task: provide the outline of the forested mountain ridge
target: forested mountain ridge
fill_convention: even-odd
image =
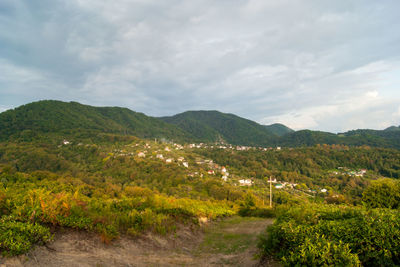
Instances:
[[[256,146],[277,146],[292,147],[313,146],[319,144],[340,144],[354,146],[358,146],[365,145],[377,147],[400,148],[400,128],[395,126],[382,130],[367,130],[359,129],[337,134],[320,131],[305,130],[295,131],[281,124],[261,125],[255,122],[230,114],[223,113],[216,111],[188,111],[174,116],[159,118],[167,122],[176,125],[182,130],[188,132],[199,140],[209,142],[219,141],[221,139],[229,143],[234,144]]]
[[[354,130],[343,133],[335,134],[327,132],[306,130],[298,131],[284,135],[279,140],[279,144],[282,146],[294,147],[307,146],[312,146],[318,144],[338,144],[354,146],[360,146],[364,145],[376,147],[383,147],[400,149],[400,131],[390,130],[368,130],[360,129],[358,130]]]
[[[327,132],[306,130],[294,131],[282,124],[262,125],[250,120],[231,114],[214,111],[189,111],[172,116],[158,118],[152,117],[120,107],[95,107],[74,102],[66,102],[50,100],[45,100],[24,105],[17,108],[0,113],[0,140],[17,139],[28,141],[39,137],[46,138],[50,135],[57,136],[73,136],[83,138],[96,138],[100,134],[132,135],[141,138],[164,138],[171,141],[182,142],[202,142],[209,143],[222,142],[239,145],[271,147],[275,146],[292,147],[312,146],[318,144],[340,144],[354,146],[366,145],[375,147],[400,148],[400,128],[395,125],[384,130],[354,130],[337,134]]]
[[[134,135],[143,138],[152,138],[159,137],[172,138],[180,140],[185,140],[189,138],[188,134],[183,132],[172,125],[163,122],[157,119],[145,115],[145,114],[132,111],[126,108],[114,107],[95,107],[74,102],[66,102],[50,100],[45,100],[24,105],[14,109],[6,111],[0,114],[0,140],[5,140],[11,137],[22,138],[35,136],[39,134],[43,134],[52,133],[65,135],[72,134],[77,134],[82,135],[83,132],[89,132],[88,135],[99,133],[110,133],[126,135]]]
[[[286,134],[295,132],[294,130],[282,124],[278,123],[273,123],[275,124],[268,125],[264,125],[265,128],[272,133],[273,133],[278,136],[281,136],[286,135]]]
[[[169,117],[161,117],[160,119],[164,121],[175,125],[184,131],[188,132],[200,140],[211,142],[219,141],[222,140],[228,143],[238,145],[249,145],[258,146],[260,145],[269,146],[275,143],[275,141],[278,136],[267,128],[253,121],[239,117],[233,114],[224,113],[217,111],[189,111]]]
[[[392,126],[387,128],[383,131],[389,132],[387,131],[400,131],[400,126]]]

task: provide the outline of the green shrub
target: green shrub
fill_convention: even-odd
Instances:
[[[372,181],[370,185],[364,190],[362,199],[364,204],[369,207],[376,208],[391,208],[393,209],[400,208],[400,181],[395,180],[386,178]]]
[[[284,264],[288,266],[360,266],[360,261],[357,255],[352,253],[350,249],[348,244],[344,244],[340,241],[336,243],[328,240],[323,236],[317,235],[311,238],[306,237],[304,241],[293,251],[289,252],[288,256],[282,258]]]
[[[34,224],[32,223],[20,222],[12,220],[8,220],[3,217],[0,221],[0,250],[3,255],[15,255],[22,254],[30,250],[31,247],[35,244],[43,244],[51,240],[52,236],[49,229],[36,223]]]
[[[275,223],[267,229],[267,233],[260,238],[259,247],[264,255],[274,255],[288,265],[306,265],[311,266],[332,265],[335,261],[341,266],[351,266],[358,265],[357,261],[366,266],[393,266],[400,265],[400,211],[385,209],[368,210],[364,208],[332,205],[303,205],[279,210]]]
[[[198,224],[198,217],[215,218],[235,214],[236,206],[227,201],[198,200],[161,195],[156,191],[135,186],[128,186],[123,189],[117,185],[105,182],[95,189],[78,179],[70,177],[60,177],[43,172],[36,172],[34,177],[28,174],[16,173],[12,175],[7,174],[7,189],[0,184],[0,217],[7,215],[9,219],[1,221],[0,242],[0,249],[5,254],[13,255],[26,252],[33,244],[46,242],[46,236],[38,240],[28,234],[33,229],[44,231],[49,230],[39,224],[50,225],[97,232],[104,242],[108,243],[122,234],[137,236],[144,232],[149,231],[160,234],[165,234],[174,232],[178,223]]]

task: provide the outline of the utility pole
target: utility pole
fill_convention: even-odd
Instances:
[[[272,208],[272,180],[271,175],[269,180],[270,184],[270,208]]]

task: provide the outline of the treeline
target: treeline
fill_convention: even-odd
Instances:
[[[393,149],[373,148],[365,146],[361,147],[351,147],[340,145],[318,145],[313,147],[262,151],[253,149],[246,151],[241,151],[218,149],[195,149],[196,152],[206,157],[214,159],[220,165],[230,166],[237,173],[246,177],[253,177],[264,181],[270,177],[276,178],[277,180],[299,184],[304,188],[314,189],[325,188],[334,192],[346,195],[349,201],[360,201],[363,191],[370,181],[379,177],[400,178],[400,151]],[[356,176],[354,173],[362,169],[368,170],[365,174]],[[337,199],[330,199],[333,201],[339,200]],[[349,173],[353,170],[353,174]]]
[[[284,172],[291,172],[309,177],[316,180],[326,177],[326,171],[334,170],[340,167],[345,167],[353,169],[367,169],[383,176],[394,178],[400,178],[400,152],[394,149],[372,148],[367,146],[359,147],[351,147],[340,145],[318,145],[313,147],[290,149],[261,151],[254,149],[246,151],[235,151],[220,149],[197,150],[195,152],[214,159],[220,164],[232,166],[243,173],[249,173],[258,178],[264,177],[272,172],[278,172],[279,178],[295,178]]]
[[[322,171],[337,169],[339,167],[346,167],[354,169],[367,169],[387,177],[396,178],[400,178],[400,152],[394,149],[372,148],[367,146],[357,147],[350,147],[342,145],[317,145],[313,147],[303,148],[261,151],[253,149],[246,151],[234,151],[219,149],[196,150],[196,152],[205,156],[215,159],[219,164],[232,166],[240,170],[244,173],[251,173],[259,179],[268,174],[268,171],[295,172],[301,175],[305,175],[314,179],[320,177]]]

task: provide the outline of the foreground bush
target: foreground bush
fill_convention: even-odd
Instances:
[[[35,244],[44,244],[52,239],[49,229],[36,223],[35,224],[26,222],[19,222],[12,219],[4,218],[0,220],[0,250],[3,255],[16,255],[24,253],[30,250],[31,247]]]
[[[343,266],[357,266],[361,264],[365,266],[395,266],[400,265],[400,216],[399,211],[383,209],[369,210],[362,208],[327,205],[303,205],[281,210],[274,225],[268,228],[267,234],[261,238],[259,245],[264,255],[275,255],[287,266],[301,265],[314,266],[334,265]]]
[[[174,232],[178,224],[189,224],[198,223],[198,217],[206,217],[210,219],[232,215],[236,212],[233,203],[227,201],[199,200],[162,195],[149,189],[138,187],[128,187],[124,190],[111,185],[103,191],[99,190],[92,194],[87,194],[88,185],[72,178],[68,180],[55,178],[39,180],[35,177],[25,174],[18,174],[8,177],[7,187],[0,183],[0,254],[15,255],[27,252],[33,244],[47,242],[50,238],[50,232],[45,226],[65,227],[98,233],[103,242],[107,243],[121,235],[137,236],[147,231],[162,234]]]

